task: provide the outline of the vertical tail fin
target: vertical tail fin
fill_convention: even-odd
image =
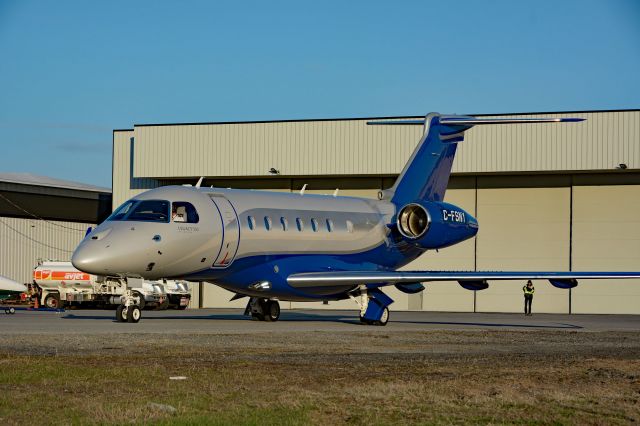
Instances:
[[[395,205],[404,205],[415,200],[442,201],[446,191],[458,143],[463,141],[465,131],[476,125],[491,124],[538,123],[563,122],[575,122],[585,120],[578,118],[525,118],[503,119],[482,119],[466,116],[441,115],[437,113],[430,113],[422,120],[389,121],[367,122],[373,125],[424,125],[424,133],[416,148],[392,187],[382,192],[385,199],[390,199]]]

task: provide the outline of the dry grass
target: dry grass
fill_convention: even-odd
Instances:
[[[31,424],[35,421],[54,424],[84,423],[259,424],[452,424],[505,423],[550,424],[626,424],[640,421],[640,333],[508,332],[438,332],[312,334],[198,335],[179,336],[133,335],[4,337],[0,341],[0,421],[4,424]],[[178,411],[173,414],[147,407],[150,402],[173,405]],[[168,380],[175,375],[188,376],[184,381]]]

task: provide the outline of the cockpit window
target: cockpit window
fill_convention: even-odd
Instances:
[[[173,202],[172,206],[172,210],[171,217],[173,222],[192,223],[199,223],[199,216],[195,208],[191,203],[185,202]]]
[[[167,222],[169,218],[169,202],[162,200],[147,200],[143,201],[139,201],[132,209],[132,210],[124,220],[135,221]]]
[[[138,221],[161,222],[169,222],[169,202],[164,200],[146,200],[142,201],[138,200],[130,200],[125,203],[116,210],[112,215],[107,218],[107,221]]]
[[[138,202],[134,201],[128,201],[123,204],[110,215],[106,220],[109,221],[115,221],[124,220],[124,217],[131,211],[131,207]]]

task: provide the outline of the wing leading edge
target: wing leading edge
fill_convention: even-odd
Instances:
[[[376,284],[380,286],[408,283],[413,283],[435,281],[456,281],[465,288],[478,289],[486,288],[486,281],[499,280],[548,280],[556,287],[567,288],[576,287],[578,279],[625,279],[640,278],[640,272],[532,272],[528,271],[506,272],[493,272],[471,271],[467,272],[445,271],[337,271],[333,272],[319,272],[301,273],[290,275],[287,280],[289,285],[296,288],[350,285]]]

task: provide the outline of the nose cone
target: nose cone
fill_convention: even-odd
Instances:
[[[83,242],[77,247],[72,256],[71,261],[73,266],[77,269],[83,272],[96,275],[104,274],[108,268],[107,266],[109,263],[104,253],[100,253],[97,247],[86,244]]]
[[[105,226],[100,226],[91,233],[81,242],[72,255],[71,261],[74,267],[79,270],[88,273],[96,275],[103,275],[121,272],[116,270],[123,259],[123,251],[119,247],[119,238],[112,236],[113,227]]]
[[[153,236],[160,233],[157,227],[152,224],[134,223],[124,223],[109,223],[101,225],[81,242],[72,255],[71,261],[74,267],[81,271],[92,274],[97,275],[149,276],[157,273],[159,268],[152,270],[158,262],[164,248],[160,242],[161,238],[154,240]]]

